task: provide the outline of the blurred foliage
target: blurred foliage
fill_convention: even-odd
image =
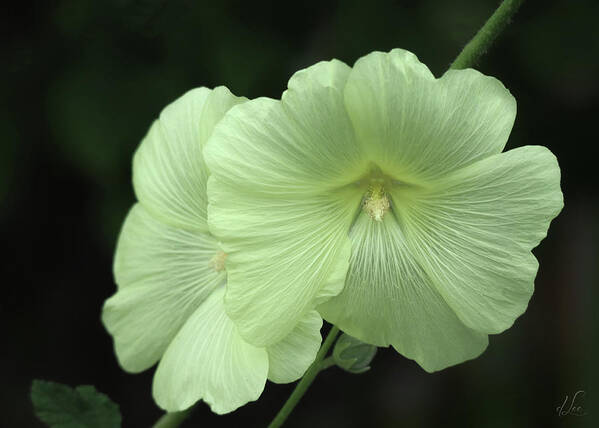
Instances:
[[[92,385],[84,385],[73,388],[54,382],[44,381],[35,379],[32,384],[31,391],[31,399],[36,415],[51,428],[121,428],[121,417],[118,406],[104,394],[100,393]]]
[[[112,254],[121,223],[134,199],[131,183],[131,160],[135,149],[162,108],[192,87],[225,85],[238,95],[279,97],[292,73],[317,61],[336,57],[350,64],[367,52],[401,47],[413,51],[438,77],[498,4],[497,0],[399,0],[292,2],[159,0],[40,0],[7,4],[1,17],[3,78],[0,82],[0,222],[8,256],[1,260],[6,283],[0,303],[0,323],[6,330],[2,353],[1,426],[38,426],[27,398],[31,378],[42,377],[72,384],[94,384],[120,404],[126,427],[147,426],[161,414],[150,399],[151,372],[131,377],[120,370],[112,353],[110,338],[99,322],[100,305],[115,290],[111,275]],[[500,79],[518,99],[518,116],[508,147],[541,143],[556,153],[562,168],[566,207],[535,254],[541,260],[535,295],[526,314],[507,332],[492,338],[489,349],[477,360],[430,375],[390,350],[380,350],[370,372],[356,378],[336,369],[323,372],[287,426],[363,427],[460,426],[509,427],[597,426],[599,323],[596,307],[599,272],[597,180],[594,151],[599,95],[599,39],[596,26],[599,4],[596,0],[526,2],[513,23],[477,68]],[[187,425],[264,426],[289,394],[291,386],[269,384],[261,400],[230,415],[216,418],[202,404]],[[557,417],[556,407],[579,389],[585,389],[586,418]]]
[[[5,142],[0,145],[0,203],[4,198],[4,196],[12,184],[12,180],[15,166],[15,156],[16,148],[14,142],[18,139],[17,130],[14,124],[10,119],[10,115],[8,111],[0,110],[0,134]],[[3,205],[0,205],[0,216],[1,214]]]

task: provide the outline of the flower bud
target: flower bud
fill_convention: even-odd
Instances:
[[[348,372],[357,374],[367,372],[370,368],[370,363],[373,359],[377,351],[377,347],[373,345],[367,344],[347,334],[343,333],[337,341],[333,351],[333,357],[337,366]]]

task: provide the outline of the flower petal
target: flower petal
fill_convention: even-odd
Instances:
[[[206,88],[197,88],[188,92],[165,108],[155,122],[139,147],[134,157],[133,174],[134,187],[140,203],[157,218],[168,224],[188,229],[207,230],[206,219],[207,198],[205,189],[209,173],[204,163],[202,150],[215,125],[230,107],[246,99],[233,96],[227,88],[219,87],[211,91]]]
[[[227,293],[225,299],[228,314],[236,323],[243,337],[257,346],[269,346],[281,340],[290,333],[303,316],[319,302],[339,293],[343,285],[348,265],[351,247],[347,234],[355,209],[359,206],[360,194],[349,202],[330,200],[330,196],[303,201],[284,200],[241,196],[231,188],[218,183],[212,187],[210,181],[211,196],[210,221],[215,235],[222,239],[223,250],[227,253]]]
[[[401,354],[418,362],[425,370],[432,372],[476,357],[487,347],[487,335],[471,330],[462,323],[436,290],[406,246],[404,232],[392,214],[386,215],[382,221],[374,221],[365,213],[361,213],[351,230],[352,254],[345,286],[341,293],[326,302],[318,308],[325,318],[345,332],[364,342],[380,346],[392,345]]]
[[[298,199],[315,193],[322,194],[322,187],[336,187],[353,181],[363,173],[365,161],[356,141],[351,123],[343,103],[343,88],[350,68],[342,62],[334,60],[329,62],[322,62],[294,74],[288,83],[289,89],[284,93],[281,101],[265,98],[256,99],[232,109],[217,126],[204,152],[205,157],[212,173],[218,180],[241,188],[240,193],[264,194],[270,196],[284,194],[286,198],[293,194]]]
[[[453,173],[434,183],[427,189],[399,189],[392,198],[405,225],[408,245],[445,300],[467,326],[483,333],[498,333],[510,327],[516,318],[525,311],[532,292],[538,264],[531,251],[546,235],[550,222],[564,206],[560,185],[560,171],[556,159],[548,149],[538,146],[527,146],[492,156]]]
[[[315,359],[321,344],[321,337],[320,330],[322,326],[322,317],[313,309],[299,322],[289,335],[282,340],[267,348],[269,360],[269,368],[268,379],[276,383],[287,383],[292,382],[302,377],[305,372]]]
[[[210,229],[223,243],[223,249],[227,254],[228,285],[225,300],[228,314],[236,323],[243,337],[256,346],[269,346],[284,338],[315,303],[315,299],[325,299],[341,291],[349,257],[350,243],[346,235],[362,195],[345,185],[364,173],[365,162],[358,149],[349,120],[343,104],[342,87],[349,70],[342,62],[334,61],[318,64],[293,76],[281,102],[265,98],[253,100],[232,109],[217,126],[205,150],[206,161],[212,173],[208,184]]]
[[[510,133],[516,115],[516,102],[507,89],[496,79],[484,75],[472,69],[447,71],[440,79],[435,79],[426,66],[418,61],[415,55],[405,50],[396,49],[388,53],[374,52],[359,59],[350,73],[345,90],[345,101],[359,140],[364,146],[373,160],[382,170],[395,178],[408,182],[424,181],[462,167],[479,159],[501,152]]]
[[[237,332],[233,323],[226,315],[223,304],[224,288],[220,288],[213,293],[193,314],[174,339],[160,362],[154,378],[153,395],[158,405],[168,411],[180,411],[188,408],[199,400],[203,400],[210,405],[212,411],[218,414],[228,413],[249,402],[258,399],[264,388],[268,371],[268,355],[265,349],[252,346],[243,340]]]
[[[225,273],[215,271],[209,262],[219,249],[217,241],[206,233],[187,231],[165,225],[155,219],[140,205],[136,203],[128,215],[120,235],[115,256],[114,272],[118,288],[118,292],[105,302],[102,318],[107,330],[113,335],[116,353],[120,363],[125,370],[133,372],[143,371],[159,360],[170,342],[187,319],[208,296],[225,281]]]

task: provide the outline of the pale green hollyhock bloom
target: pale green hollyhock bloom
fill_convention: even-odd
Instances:
[[[315,310],[308,311],[287,336],[268,347],[257,347],[244,341],[224,310],[223,298],[227,279],[226,268],[227,261],[218,241],[208,230],[206,214],[206,182],[209,174],[203,159],[202,150],[215,125],[230,107],[246,100],[234,96],[224,87],[212,91],[205,88],[194,89],[165,108],[136,152],[133,165],[134,187],[139,201],[129,212],[120,235],[115,256],[114,271],[119,291],[105,302],[102,318],[107,329],[113,335],[116,353],[122,367],[131,373],[146,370],[160,360],[154,379],[153,394],[157,404],[169,411],[183,410],[202,398],[217,413],[227,413],[259,397],[267,379],[280,383],[291,382],[302,376],[315,357],[320,345],[322,320]]]
[[[303,315],[316,306],[324,318],[359,340],[379,346],[391,345],[400,353],[418,362],[426,371],[434,371],[478,356],[488,345],[488,335],[505,331],[527,307],[538,265],[531,251],[545,237],[550,222],[563,207],[558,162],[548,149],[538,146],[527,146],[502,153],[516,116],[516,102],[507,89],[496,79],[470,69],[448,71],[438,80],[412,53],[399,49],[386,53],[374,52],[358,60],[352,69],[340,61],[321,62],[293,75],[281,100],[261,98],[233,107],[217,126],[203,153],[212,173],[208,186],[210,228],[224,244],[229,278],[224,307],[243,337],[255,345],[265,346],[283,338]]]

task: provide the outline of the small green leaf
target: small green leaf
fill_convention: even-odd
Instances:
[[[377,347],[373,345],[367,344],[349,335],[344,333],[336,342],[333,352],[333,357],[337,365],[344,370],[354,374],[364,373],[370,369],[370,364],[374,357],[377,351]]]
[[[94,386],[85,385],[72,388],[66,385],[48,381],[34,380],[31,389],[31,397],[35,412],[39,419],[52,428],[106,428],[121,427],[121,417],[118,405],[111,401],[108,396],[97,391]]]

